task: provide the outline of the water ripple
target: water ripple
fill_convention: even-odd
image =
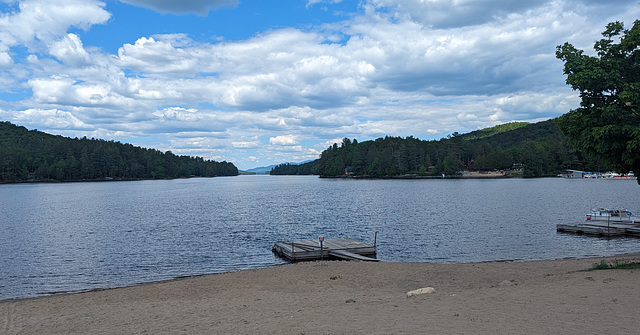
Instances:
[[[437,262],[446,263],[550,259],[604,255],[638,251],[639,239],[608,239],[556,234],[555,223],[579,221],[589,209],[596,206],[626,207],[634,211],[640,199],[640,187],[633,181],[542,179],[474,180],[337,180],[312,177],[240,176],[227,178],[97,183],[0,185],[0,299],[24,298],[61,292],[72,292],[123,286],[152,281],[268,266],[285,263],[270,252],[274,242],[283,240],[350,237],[373,243],[374,232],[378,232],[378,257],[386,261]]]

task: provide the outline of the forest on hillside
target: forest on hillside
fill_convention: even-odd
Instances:
[[[117,142],[97,139],[75,139],[47,134],[36,130],[31,130],[6,122],[0,122],[0,183],[28,181],[59,181],[156,179],[192,177],[236,176],[239,170],[231,163],[211,161],[198,157],[178,156],[169,151],[164,153],[154,149],[147,149]]]
[[[520,122],[506,124],[465,134],[454,133],[440,140],[425,141],[412,137],[387,137],[362,142],[345,138],[340,145],[336,144],[324,150],[318,160],[300,165],[284,164],[277,166],[270,171],[272,175],[313,174],[325,177],[333,177],[347,175],[376,178],[381,178],[412,175],[419,176],[439,176],[443,175],[455,176],[461,171],[482,171],[511,170],[515,165],[523,167],[521,174],[525,177],[535,177],[554,176],[568,169],[595,171],[610,170],[601,160],[586,156],[572,148],[553,120],[532,124]]]

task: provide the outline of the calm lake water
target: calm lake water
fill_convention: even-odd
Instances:
[[[640,239],[626,238],[608,239],[556,233],[555,224],[581,221],[590,208],[598,206],[627,208],[634,212],[640,210],[640,186],[634,181],[549,179],[465,180],[358,180],[326,179],[310,176],[239,176],[221,178],[123,182],[0,185],[0,300],[123,286],[180,277],[270,266],[285,263],[271,253],[272,244],[281,240],[351,237],[372,243],[377,230],[378,257],[384,261],[452,263],[505,260],[533,260],[612,255],[640,251]]]

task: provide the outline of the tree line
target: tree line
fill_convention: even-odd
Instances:
[[[594,157],[586,156],[572,148],[553,119],[533,124],[523,123],[511,123],[465,134],[454,133],[440,140],[425,141],[412,137],[386,137],[362,142],[345,138],[340,145],[336,143],[322,152],[318,160],[301,165],[283,164],[273,168],[270,174],[314,174],[326,177],[331,177],[347,175],[378,178],[412,175],[419,176],[428,176],[455,175],[464,170],[475,171],[511,170],[514,166],[524,167],[521,172],[524,177],[534,177],[553,176],[568,169],[585,170],[607,170],[608,166],[602,161]]]
[[[9,122],[0,122],[0,182],[47,181],[117,180],[156,179],[192,177],[236,176],[239,170],[232,163],[207,160],[200,157],[178,156],[169,151],[163,152],[153,149],[147,149],[117,142],[98,139],[72,138],[47,134],[36,130],[29,131],[24,127],[14,125]]]

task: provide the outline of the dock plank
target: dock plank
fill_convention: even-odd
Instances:
[[[557,231],[559,232],[579,234],[613,237],[620,236],[627,236],[640,237],[640,229],[637,224],[617,223],[597,222],[591,221],[589,222],[566,224],[557,224]]]
[[[377,259],[364,256],[358,254],[343,250],[333,250],[328,252],[330,256],[331,255],[336,257],[345,259],[350,260],[371,261],[378,262],[379,260]]]

